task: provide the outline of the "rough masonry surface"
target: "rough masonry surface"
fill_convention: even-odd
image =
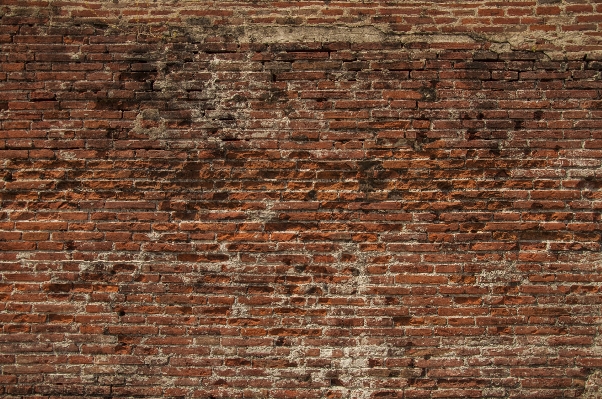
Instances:
[[[0,395],[5,398],[347,398],[602,398],[602,266],[600,253],[602,197],[602,4],[599,0],[247,1],[172,0],[50,1],[0,0]]]

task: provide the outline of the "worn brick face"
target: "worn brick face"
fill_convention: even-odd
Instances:
[[[306,1],[292,2],[128,1],[4,1],[0,6],[0,394],[7,398],[406,398],[598,398],[602,373],[601,175],[602,159],[602,6],[595,0],[486,1]]]

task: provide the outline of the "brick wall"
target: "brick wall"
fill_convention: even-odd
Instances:
[[[0,394],[7,398],[103,398],[147,397],[216,398],[599,398],[602,378],[602,265],[600,256],[602,193],[602,4],[598,0],[482,1],[294,1],[1,1],[0,15]]]

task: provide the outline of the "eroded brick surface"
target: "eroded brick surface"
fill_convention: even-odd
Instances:
[[[595,1],[466,2],[450,1],[398,2],[4,1],[0,8],[0,394],[8,398],[92,397],[281,398],[526,398],[597,397],[602,363],[601,330],[600,179],[602,160],[601,5]]]

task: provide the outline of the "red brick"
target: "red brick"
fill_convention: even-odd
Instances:
[[[3,281],[0,285],[1,394],[10,396],[263,397],[337,398],[359,391],[368,397],[575,397],[581,395],[590,371],[600,365],[594,338],[599,329],[597,255],[600,249],[598,183],[601,112],[596,76],[602,68],[596,52],[600,5],[552,2],[412,2],[400,4],[342,2],[195,4],[57,4],[51,10],[44,1],[31,1],[4,4],[0,81],[0,262]],[[534,46],[514,44],[510,36],[535,44],[542,32],[554,32],[553,38]]]

